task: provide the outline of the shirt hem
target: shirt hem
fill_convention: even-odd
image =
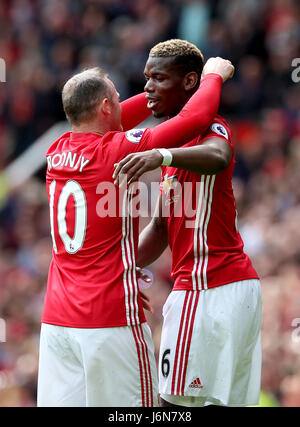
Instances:
[[[104,325],[102,324],[96,324],[98,323],[91,325],[90,323],[89,325],[83,324],[73,324],[66,322],[60,322],[53,320],[42,319],[40,323],[49,324],[56,326],[64,327],[77,328],[84,329],[105,328],[119,327],[130,326],[135,326],[147,322],[147,320],[140,320],[138,323],[129,325],[127,323],[109,324]]]
[[[259,276],[257,275],[252,275],[254,276],[249,276],[235,279],[223,282],[219,282],[215,284],[211,284],[206,287],[208,288],[194,289],[193,288],[193,284],[191,283],[186,282],[185,284],[179,284],[181,285],[176,284],[176,282],[181,279],[176,279],[172,291],[181,290],[198,290],[200,291],[217,287],[222,286],[233,283],[243,281],[255,279],[260,280]]]
[[[202,405],[200,407],[212,405],[232,407],[244,407],[259,406],[259,400],[254,401],[250,402],[251,401],[236,403],[230,403],[224,399],[219,398],[219,399],[209,395],[193,395],[185,393],[184,395],[177,394],[173,393],[160,392],[161,396],[168,402],[177,404],[179,402],[175,402],[173,398],[181,398],[180,405],[186,407],[191,407],[189,402],[185,402],[185,397],[189,398],[193,397],[202,401]],[[194,408],[199,407],[199,405],[196,401],[195,407],[193,404],[192,407]]]

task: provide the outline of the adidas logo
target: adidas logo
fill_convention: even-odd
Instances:
[[[201,382],[199,378],[196,378],[189,386],[189,388],[203,388],[203,384],[202,386]]]

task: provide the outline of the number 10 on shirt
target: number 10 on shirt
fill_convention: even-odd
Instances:
[[[83,245],[86,233],[87,217],[87,206],[85,194],[78,182],[73,180],[69,180],[62,189],[59,195],[57,207],[57,213],[56,217],[58,226],[58,232],[66,251],[70,254],[74,254],[78,252]],[[54,211],[54,200],[56,189],[56,180],[53,180],[49,186],[50,206],[50,223],[53,246],[55,253],[57,253],[57,246],[55,238],[54,227],[55,214]],[[68,200],[71,195],[73,196],[75,203],[75,225],[73,238],[70,237],[67,231],[66,212],[66,208]]]

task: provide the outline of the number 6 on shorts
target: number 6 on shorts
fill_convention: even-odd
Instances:
[[[162,374],[165,378],[169,375],[170,367],[170,362],[168,358],[167,357],[170,353],[170,349],[168,349],[164,351],[161,362],[161,368]]]

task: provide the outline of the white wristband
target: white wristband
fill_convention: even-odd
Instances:
[[[168,166],[171,165],[173,158],[172,154],[169,150],[162,148],[160,148],[155,150],[159,151],[162,156],[163,156],[163,160],[161,164],[162,165]]]

